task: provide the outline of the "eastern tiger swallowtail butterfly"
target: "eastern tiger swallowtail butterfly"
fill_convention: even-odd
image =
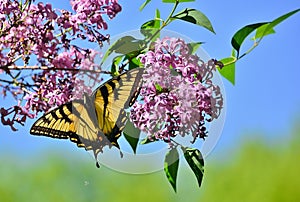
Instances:
[[[62,105],[48,112],[38,119],[33,125],[30,130],[31,135],[46,136],[59,139],[68,139],[77,144],[78,147],[83,147],[87,150],[92,150],[96,160],[96,166],[99,167],[97,156],[99,152],[102,152],[103,147],[107,145],[119,148],[118,140],[125,125],[127,119],[125,109],[132,105],[137,98],[142,81],[141,76],[142,78],[143,68],[138,68],[136,69],[130,70],[116,77],[111,79],[100,86],[95,90],[91,96],[85,94],[83,100],[75,100]]]

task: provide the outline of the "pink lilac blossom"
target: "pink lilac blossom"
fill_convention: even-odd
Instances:
[[[192,55],[187,44],[182,39],[165,37],[162,40],[158,39],[155,43],[155,48],[140,56],[140,61],[144,64],[145,70],[143,77],[143,85],[140,94],[143,100],[139,102],[135,102],[131,110],[130,118],[136,127],[147,133],[150,140],[163,140],[171,144],[170,140],[178,134],[182,136],[192,134],[195,142],[197,137],[205,139],[207,131],[205,125],[209,122],[218,117],[222,106],[222,97],[219,86],[214,85],[211,80],[215,69],[214,60],[211,60],[206,63],[200,60],[197,55]]]
[[[77,21],[82,22],[87,22],[90,24],[96,24],[98,29],[107,29],[107,23],[103,20],[102,16],[103,14],[107,14],[108,15],[110,19],[114,18],[117,13],[121,11],[121,7],[117,2],[116,0],[109,1],[107,0],[71,0],[72,9],[76,11],[76,15],[73,16]]]
[[[41,111],[47,111],[54,106],[58,106],[67,102],[73,99],[79,99],[83,97],[83,93],[92,94],[91,88],[100,82],[99,77],[100,77],[99,73],[94,72],[91,74],[84,70],[94,70],[100,67],[96,65],[91,61],[93,61],[97,53],[96,51],[91,51],[88,57],[83,53],[74,48],[71,48],[71,52],[64,52],[59,54],[53,61],[58,66],[52,65],[60,69],[58,70],[54,68],[53,70],[49,72],[43,71],[43,75],[35,75],[31,78],[37,86],[32,93],[28,93],[23,99],[27,101],[24,106],[27,110],[31,109],[37,113]],[[77,71],[76,64],[76,60],[84,60],[79,62],[80,66],[80,71]],[[90,83],[86,83],[87,78]],[[64,68],[69,70],[63,70]],[[74,71],[71,71],[72,67]]]
[[[100,29],[107,29],[107,24],[105,21],[105,15],[110,19],[114,18],[122,9],[117,0],[69,0],[75,13],[74,14],[65,10],[53,9],[51,4],[35,3],[28,0],[29,4],[21,1],[13,0],[0,0],[0,72],[3,76],[0,80],[0,92],[4,98],[9,91],[19,104],[12,107],[4,108],[2,106],[0,112],[2,124],[10,126],[15,131],[14,123],[24,124],[27,118],[33,118],[40,112],[46,112],[51,108],[62,104],[76,98],[81,98],[83,92],[87,93],[91,93],[90,87],[100,82],[99,76],[100,66],[94,63],[95,56],[99,53],[92,50],[81,48],[75,44],[77,39],[82,40],[88,40],[92,42],[96,42],[100,45],[105,41],[109,40],[109,35],[104,36],[100,33]],[[33,70],[28,74],[17,67],[23,62],[23,69],[34,62],[41,69]]]

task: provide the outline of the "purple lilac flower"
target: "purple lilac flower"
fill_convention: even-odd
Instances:
[[[53,9],[51,4],[46,4],[40,3],[22,4],[22,1],[2,0],[0,6],[0,74],[13,78],[10,80],[1,80],[0,85],[0,94],[5,97],[9,91],[19,104],[12,107],[5,108],[1,108],[1,122],[6,125],[10,125],[14,131],[14,123],[24,124],[26,117],[33,118],[40,112],[46,112],[51,108],[62,104],[76,98],[81,98],[83,93],[91,93],[91,87],[100,82],[99,75],[100,66],[94,63],[96,52],[92,50],[81,48],[73,44],[75,39],[86,40],[100,44],[109,39],[109,35],[104,36],[98,30],[107,28],[104,15],[110,19],[114,18],[122,9],[117,0],[70,0],[71,4],[75,13],[63,10]],[[11,71],[9,67],[18,67],[23,61],[23,68],[33,63],[42,68],[27,75],[22,72],[15,70]],[[37,63],[30,60],[34,54],[33,58]],[[84,81],[89,80],[89,83]]]
[[[149,139],[160,139],[168,142],[178,134],[182,136],[192,134],[195,142],[196,137],[205,138],[207,132],[205,126],[206,122],[209,122],[218,117],[222,106],[222,96],[218,87],[211,82],[212,75],[215,70],[213,59],[205,63],[196,55],[191,55],[188,46],[182,39],[165,37],[162,40],[158,39],[155,43],[155,49],[139,56],[141,62],[144,64],[145,70],[143,77],[144,82],[140,94],[143,100],[139,102],[135,102],[131,110],[130,118],[134,125],[148,134]]]

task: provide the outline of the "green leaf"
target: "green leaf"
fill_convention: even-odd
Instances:
[[[160,13],[159,9],[156,9],[155,16],[156,19],[160,19]],[[160,22],[160,21],[159,20],[159,22]]]
[[[159,26],[158,20],[152,20],[145,22],[141,27],[141,28],[140,32],[147,38],[153,37],[152,36],[158,29],[159,31],[160,24]],[[158,27],[157,25],[158,23]]]
[[[135,39],[134,37],[130,36],[125,36],[119,39],[110,46],[103,57],[101,64],[103,64],[108,57],[110,55],[114,52],[117,53],[126,54],[135,51],[140,50],[141,47],[143,42],[142,40]]]
[[[295,9],[297,10],[292,11],[277,18],[271,22],[266,25],[262,27],[257,30],[255,38],[262,38],[267,35],[274,33],[275,33],[274,29],[273,28],[291,16],[300,11],[300,9]]]
[[[171,19],[178,19],[189,22],[195,24],[196,24],[203,27],[207,29],[215,34],[215,32],[210,21],[209,20],[203,13],[198,10],[189,8],[187,8],[181,11],[177,14],[171,17]]]
[[[117,75],[119,70],[118,68],[120,63],[122,60],[124,56],[125,55],[119,55],[121,56],[116,56],[113,60],[111,67],[111,71],[112,75]]]
[[[156,91],[161,92],[162,92],[163,88],[158,84],[155,84],[156,90]]]
[[[156,25],[156,21],[155,20],[151,20],[146,22],[141,26],[141,33],[144,34],[144,32],[148,29],[153,29]]]
[[[157,33],[160,28],[161,24],[160,17],[160,11],[157,9],[156,8],[155,19],[153,20],[151,20],[144,23],[141,27],[140,31],[146,38],[147,39],[151,37],[156,33],[158,34],[152,38],[151,41],[155,41],[156,39],[160,37],[159,33]]]
[[[137,56],[142,52],[139,50],[138,51],[134,51],[130,53],[126,54],[123,60],[123,62],[128,62],[128,66],[129,70],[136,68],[141,66],[142,64],[138,58],[137,60]]]
[[[265,22],[253,24],[248,25],[242,28],[236,32],[232,38],[231,42],[232,46],[237,52],[237,57],[239,58],[240,53],[240,49],[242,44],[246,37],[255,30],[256,30],[256,34],[254,39],[260,39],[260,40],[265,36],[270,34],[275,33],[275,32],[273,28],[294,14],[300,11],[300,9],[295,9],[297,10],[292,11],[277,18],[271,22]]]
[[[277,18],[270,23],[269,22],[269,26],[266,28],[265,32],[267,32],[271,29],[273,29],[276,25],[280,24],[280,23],[288,18],[294,14],[300,11],[300,9],[295,9],[297,10],[292,11]]]
[[[224,65],[222,68],[218,67],[217,68],[221,75],[230,82],[234,85],[235,85],[235,64],[236,58],[234,57],[226,57],[228,58],[224,58],[220,60]],[[227,64],[230,63],[232,64],[226,65]]]
[[[175,192],[176,192],[176,183],[178,170],[179,162],[179,156],[178,152],[176,148],[172,148],[166,155],[165,158],[164,169],[166,176],[167,177],[169,182],[172,186]]]
[[[129,121],[127,121],[126,125],[123,132],[125,138],[130,145],[134,153],[136,153],[137,145],[139,140],[140,134],[140,130],[135,127],[134,127],[133,123],[132,123]]]
[[[116,53],[126,54],[131,52],[136,51],[140,49],[141,45],[144,42],[141,40],[135,39],[134,37],[130,36],[124,36],[118,40],[110,47],[110,51],[114,51]]]
[[[188,148],[182,148],[183,152],[184,152],[184,156],[190,167],[194,173],[197,179],[199,187],[201,186],[202,181],[204,173],[204,161],[201,153],[198,149]]]
[[[135,57],[130,60],[128,66],[129,64],[129,70],[136,68],[141,66],[142,64],[139,59],[138,59]]]
[[[199,48],[204,42],[191,42],[193,43],[189,43],[187,44],[190,51],[190,55],[191,54],[197,53],[196,52]]]
[[[174,3],[177,1],[175,0],[162,0],[163,3]],[[196,0],[178,0],[179,3],[186,2],[193,2]]]
[[[272,34],[276,33],[274,32],[276,31],[272,28],[273,29],[268,29],[267,31],[267,29],[269,25],[269,23],[266,24],[261,26],[256,30],[256,34],[255,35],[254,40],[261,38],[262,38],[267,35]]]
[[[268,23],[269,22],[261,22],[263,23],[259,23],[247,25],[242,28],[236,32],[233,36],[231,40],[232,47],[237,51],[237,56],[239,56],[239,54],[240,48],[242,44],[246,37],[256,29]]]
[[[151,0],[147,0],[140,6],[139,10],[142,11],[145,7],[147,4],[151,2]]]

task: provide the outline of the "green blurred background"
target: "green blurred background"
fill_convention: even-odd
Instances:
[[[174,193],[166,178],[163,171],[144,175],[135,175],[120,173],[101,166],[99,170],[93,165],[93,161],[84,154],[75,159],[73,154],[62,151],[51,151],[34,155],[28,159],[18,157],[11,154],[1,155],[0,178],[0,201],[108,201],[112,202],[127,201],[224,201],[268,201],[272,202],[291,201],[300,201],[300,183],[299,172],[300,164],[299,160],[300,152],[300,126],[291,128],[290,134],[282,134],[281,141],[266,142],[263,135],[257,132],[252,134],[252,138],[243,141],[241,145],[233,150],[225,152],[227,156],[226,160],[209,158],[206,159],[205,175],[202,187],[199,189],[191,171],[185,163],[180,164],[178,180],[178,194]]]

